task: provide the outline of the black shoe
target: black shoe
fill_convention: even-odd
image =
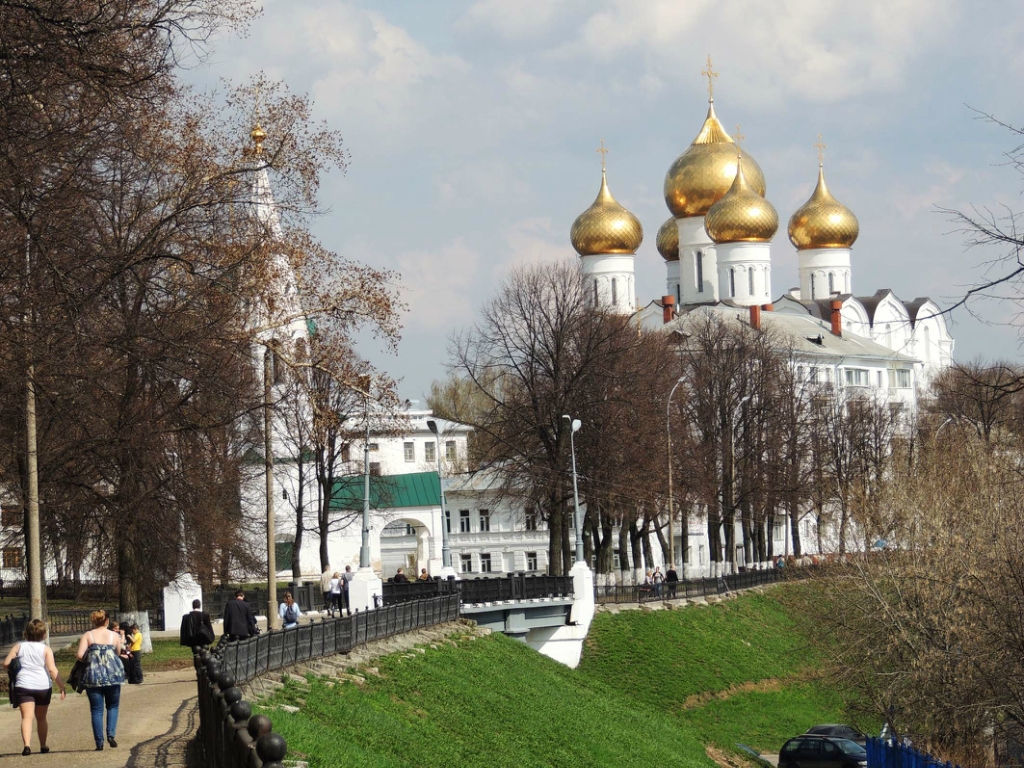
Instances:
[[[98,745],[95,749],[95,751],[103,751],[104,748],[102,744],[100,745]]]
[[[50,751],[49,747],[44,746],[39,749],[41,754],[46,754]]]
[[[111,748],[117,748],[117,744],[116,740],[112,737],[108,737],[107,741]]]
[[[22,756],[27,756],[31,755],[31,750],[30,746],[25,746],[22,752]]]

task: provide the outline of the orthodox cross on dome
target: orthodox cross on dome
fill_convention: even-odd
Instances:
[[[601,154],[602,173],[605,173],[606,167],[606,155],[610,150],[605,147],[603,139],[602,138],[599,148],[595,151]]]
[[[818,157],[819,163],[819,167],[823,167],[823,161],[824,151],[826,148],[826,144],[823,143],[822,139],[822,135],[820,132],[817,136],[817,142],[813,145],[817,150]]]
[[[700,73],[708,79],[708,84],[709,102],[713,102],[713,88],[714,78],[718,77],[718,73],[713,70],[712,59],[711,55],[707,54],[706,69],[702,70]]]
[[[740,124],[736,124],[735,133],[733,137],[738,149],[741,149],[740,145],[742,141],[746,138],[740,131]]]

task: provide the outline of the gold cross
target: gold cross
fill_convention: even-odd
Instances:
[[[823,154],[826,147],[822,140],[822,134],[819,133],[817,137],[818,141],[812,146],[816,147],[818,152],[819,166],[823,166]]]
[[[718,77],[718,73],[713,70],[712,59],[709,53],[707,57],[706,69],[702,70],[700,73],[708,78],[708,83],[709,101],[713,101],[713,79]]]
[[[596,151],[601,154],[602,172],[604,173],[606,169],[606,154],[610,151],[604,145],[603,138],[600,143],[600,147]]]
[[[733,138],[739,150],[741,141],[746,138],[740,131],[740,126],[738,123],[736,126],[735,133]]]

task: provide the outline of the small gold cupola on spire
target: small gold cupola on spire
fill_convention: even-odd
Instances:
[[[263,143],[267,135],[258,121],[251,131],[250,136],[253,142],[253,153],[258,156],[263,154]]]
[[[706,69],[700,73],[708,78],[709,107],[706,119],[700,131],[687,150],[676,159],[666,174],[664,185],[664,198],[669,209],[676,218],[703,216],[729,189],[736,175],[737,148],[717,117],[714,106],[713,91],[714,80],[719,74],[713,70],[709,54]],[[747,181],[758,194],[764,196],[766,187],[763,173],[754,159],[745,152],[741,153]]]
[[[789,221],[788,228],[789,239],[798,250],[806,250],[822,248],[850,248],[859,236],[859,223],[853,212],[834,198],[828,190],[823,174],[823,152],[825,148],[819,133],[818,141],[814,146],[818,149],[819,163],[819,173],[816,188],[807,202],[795,211]]]
[[[778,229],[778,214],[772,204],[759,194],[746,180],[743,161],[738,155],[735,178],[727,193],[709,209],[705,217],[705,229],[709,237],[717,244],[741,242],[765,243],[770,241]]]
[[[573,247],[580,256],[604,254],[633,254],[639,247],[643,238],[642,226],[637,218],[617,202],[610,192],[607,183],[604,156],[607,152],[602,141],[598,152],[602,153],[602,182],[597,196],[593,204],[576,218],[571,228],[570,239]]]

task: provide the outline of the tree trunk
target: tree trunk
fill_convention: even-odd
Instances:
[[[612,574],[614,570],[614,548],[613,535],[614,537],[613,523],[610,515],[606,514],[602,516],[602,547],[601,556],[599,560],[599,567],[602,573]]]
[[[641,535],[634,519],[629,524],[628,528],[629,532],[629,538],[634,576],[636,583],[640,583],[644,575],[643,571],[645,567],[642,562]]]
[[[631,572],[629,550],[630,550],[629,539],[629,530],[627,525],[624,521],[620,522],[619,533],[620,575],[620,581],[624,584],[629,584],[633,583],[630,576]]]
[[[551,575],[563,575],[563,540],[565,516],[560,502],[553,498],[549,498],[549,568]]]
[[[649,520],[645,518],[644,524],[640,530],[644,558],[648,568],[652,567],[655,563],[652,546],[651,545]]]

